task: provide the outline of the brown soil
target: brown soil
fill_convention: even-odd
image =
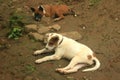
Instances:
[[[35,4],[39,3],[40,4],[66,4],[73,8],[79,15],[78,17],[68,16],[66,16],[63,20],[56,22],[52,22],[49,24],[47,24],[46,18],[45,20],[44,18],[41,22],[37,23],[32,19],[32,15],[30,11],[26,9],[25,8],[24,6],[28,4],[27,0],[0,0],[0,6],[1,4],[0,11],[0,80],[120,80],[120,4],[119,6],[120,0],[67,0],[29,0],[30,2],[29,3]],[[39,58],[46,56],[47,54],[36,56],[32,55],[35,50],[43,48],[45,46],[40,42],[35,42],[29,39],[29,38],[26,33],[21,37],[17,40],[8,39],[6,36],[10,29],[8,23],[9,25],[9,17],[13,14],[11,13],[16,12],[19,14],[24,15],[23,23],[28,24],[33,23],[35,24],[46,25],[50,25],[56,23],[62,26],[62,29],[58,32],[67,32],[75,30],[79,32],[83,37],[82,38],[79,42],[86,44],[94,50],[101,63],[101,67],[97,70],[93,72],[86,72],[84,73],[80,70],[76,73],[65,75],[60,74],[54,71],[58,67],[62,67],[66,66],[69,62],[69,61],[63,59],[58,61],[53,61],[47,62],[40,64],[35,64],[34,61]],[[92,5],[90,5],[90,1],[99,1]]]

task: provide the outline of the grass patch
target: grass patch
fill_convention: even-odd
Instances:
[[[27,74],[34,72],[36,70],[35,66],[34,66],[30,64],[28,64],[27,66],[26,64],[25,70],[26,68],[26,73],[29,73]]]
[[[20,38],[19,37],[23,36],[22,35],[23,29],[19,27],[16,26],[15,28],[14,26],[8,34],[8,38],[10,39],[11,38],[16,40]]]
[[[0,3],[3,3],[4,0],[0,0]]]
[[[14,40],[19,39],[19,37],[21,37],[24,30],[24,23],[22,21],[23,17],[22,16],[15,13],[13,14],[12,15],[9,19],[9,26],[10,30],[8,34],[8,38],[14,39],[16,39]]]
[[[18,27],[23,27],[24,25],[24,23],[22,21],[23,18],[22,15],[18,15],[17,13],[13,13],[9,19],[9,26],[11,27],[20,26]]]
[[[88,5],[93,6],[99,3],[101,0],[89,0],[90,4]]]

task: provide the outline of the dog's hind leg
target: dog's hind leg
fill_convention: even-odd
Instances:
[[[55,22],[60,20],[63,19],[64,19],[64,15],[63,15],[59,16],[59,17],[54,19]]]
[[[55,70],[60,72],[63,73],[67,70],[70,70],[71,69],[76,65],[80,63],[83,63],[85,61],[78,56],[75,56],[71,61],[68,66],[67,66],[63,68],[59,68]]]
[[[83,64],[78,64],[76,65],[72,68],[68,70],[64,70],[63,74],[64,72],[64,74],[76,72],[81,68],[87,65]]]

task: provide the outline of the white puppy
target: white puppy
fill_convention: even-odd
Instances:
[[[40,54],[52,51],[54,50],[55,52],[56,53],[50,56],[47,56],[43,58],[36,60],[35,63],[40,63],[51,60],[60,60],[62,58],[66,58],[71,60],[69,64],[70,65],[65,66],[67,67],[62,68],[58,68],[55,70],[61,73],[67,74],[68,73],[77,72],[78,70],[79,69],[87,65],[91,65],[95,63],[94,67],[93,68],[89,68],[82,71],[84,72],[85,71],[92,71],[96,70],[100,67],[100,63],[98,59],[96,58],[94,53],[90,48],[83,44],[79,43],[74,40],[61,35],[56,33],[49,33],[45,35],[45,37],[46,43],[47,43],[45,48],[41,50],[38,50],[34,52],[34,55]]]

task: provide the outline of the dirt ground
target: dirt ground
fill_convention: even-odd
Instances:
[[[24,6],[26,6],[28,2],[28,0],[0,0],[0,80],[120,80],[120,0],[93,0],[94,1],[98,1],[91,5],[90,2],[91,0],[29,0],[29,4],[32,6],[39,4],[66,4],[73,8],[78,14],[79,12],[79,16],[75,17],[71,16],[72,15],[66,16],[63,20],[56,22],[52,22],[48,24],[46,19],[42,19],[42,21],[38,23],[33,20],[31,11],[26,9]],[[35,64],[34,61],[39,58],[43,57],[50,54],[46,54],[37,56],[32,56],[33,52],[37,49],[42,49],[45,45],[41,42],[30,40],[26,32],[21,38],[17,40],[9,39],[6,36],[9,31],[9,17],[13,14],[11,13],[16,12],[19,14],[24,15],[23,23],[27,24],[31,24],[31,23],[43,25],[59,24],[63,28],[57,32],[62,32],[77,31],[82,35],[82,39],[81,39],[77,41],[88,45],[95,52],[101,63],[101,67],[97,70],[93,72],[87,72],[83,73],[80,69],[78,72],[70,74],[65,75],[55,72],[55,69],[59,67],[64,67],[70,62],[64,59],[57,61],[53,61],[47,62],[40,64]]]

